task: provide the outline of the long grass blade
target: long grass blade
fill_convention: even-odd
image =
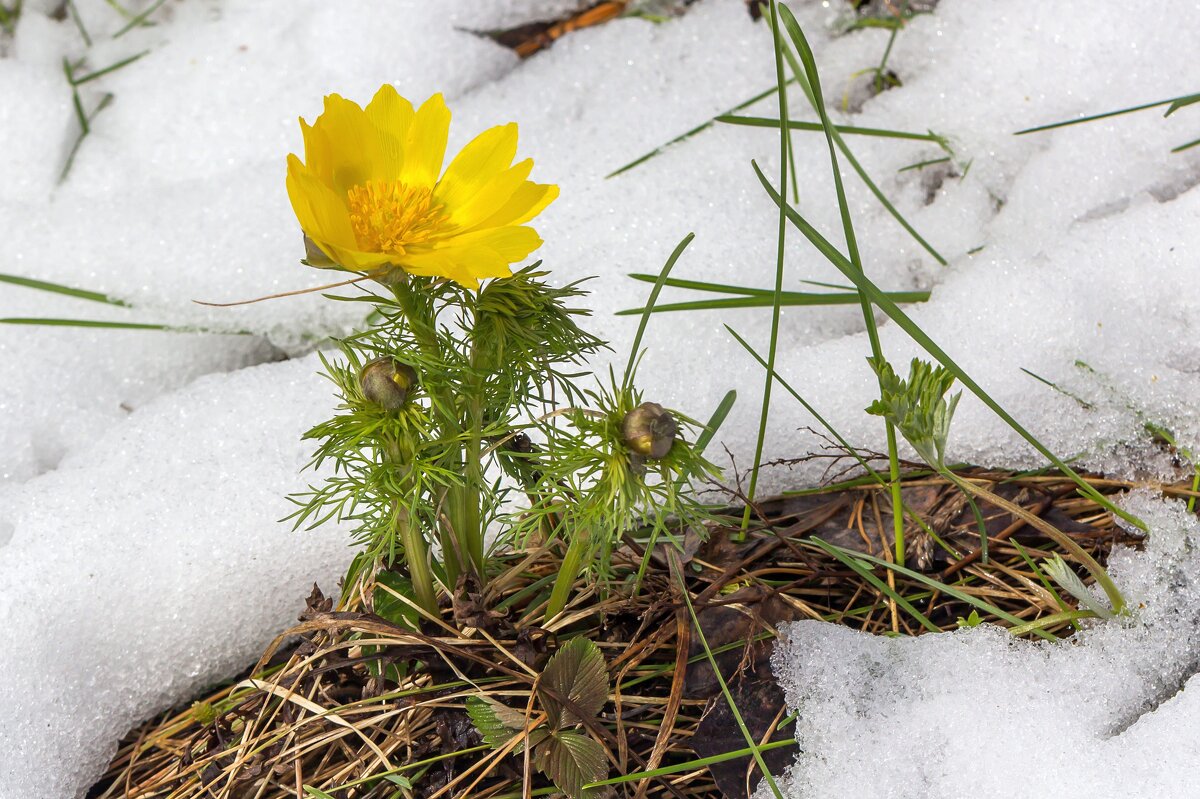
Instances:
[[[124,322],[97,320],[54,318],[9,317],[0,319],[0,324],[31,326],[90,328],[101,328],[127,330],[148,330],[178,333],[201,333],[223,335],[253,335],[248,331],[219,331],[201,327],[174,326],[165,324]]]
[[[138,15],[130,19],[128,23],[112,35],[114,39],[119,38],[127,33],[136,27],[152,24],[147,22],[149,16],[155,12],[158,8],[164,4],[165,0],[156,0],[151,5]]]
[[[821,118],[828,139],[832,140],[863,183],[879,202],[906,232],[941,265],[946,265],[947,261],[907,220],[882,192],[860,163],[828,117],[820,92],[819,79],[813,54],[794,16],[784,5],[781,12],[784,24],[801,58],[808,58],[803,67],[797,61],[790,48],[784,48],[784,54],[797,81],[813,108]],[[835,175],[840,182],[840,172],[835,169]]]
[[[743,532],[748,527],[753,503],[755,497],[764,447],[773,385],[773,373],[777,355],[786,253],[787,220],[781,206],[778,218],[775,279],[772,295],[772,315],[767,359],[768,367],[765,378],[753,460],[751,466],[746,506],[742,518]],[[784,73],[783,54],[785,48],[779,28],[778,19],[779,12],[776,0],[770,0],[770,16],[776,75],[779,119],[789,119],[787,84]],[[780,188],[786,195],[787,179],[792,158],[790,132],[780,127]]]
[[[1164,117],[1170,116],[1177,111],[1185,107],[1196,103],[1200,103],[1200,93],[1198,93],[1178,98],[1173,101],[1164,114]]]
[[[605,179],[613,178],[657,156],[673,145],[692,137],[712,126],[719,117],[728,115],[746,108],[770,96],[779,90],[779,85],[774,85],[769,88],[738,104],[716,116],[679,135],[608,174]]]
[[[668,259],[652,289],[645,307],[631,348],[622,383],[625,388],[629,387],[638,358],[642,340],[649,320],[650,314],[672,269],[687,247],[694,239],[695,233],[688,233],[679,243]]]
[[[763,289],[676,278],[668,278],[663,281],[664,287],[680,288],[721,293],[768,296],[772,296],[773,292],[769,289]],[[655,283],[660,279],[661,275],[638,273],[631,273],[627,277],[644,282]]]
[[[1013,135],[1023,135],[1076,125],[1164,106],[1170,106],[1165,115],[1169,115],[1185,105],[1198,101],[1199,95],[1184,95],[1176,97],[1082,117],[1070,120],[1065,120],[1016,131]]]
[[[697,454],[703,454],[708,445],[724,422],[737,399],[737,394],[735,390],[729,390],[724,396],[710,417],[707,423],[698,435],[693,448]]]
[[[785,6],[782,11],[782,20],[803,65],[803,77],[791,59],[797,79],[806,92],[823,125],[850,265],[859,276],[865,276],[843,183],[837,155],[840,137],[836,138],[825,105],[815,58],[801,28],[789,9]],[[890,479],[889,492],[893,509],[895,558],[897,563],[903,565],[905,561],[905,547],[897,438],[894,426],[890,421],[885,421],[885,427]],[[874,362],[881,364],[884,360],[873,309],[867,297],[859,293],[862,311]],[[848,149],[843,145],[840,149],[853,161]]]
[[[923,574],[883,559],[865,553],[843,549],[815,537],[811,540],[818,545],[841,551],[844,555],[890,570],[968,603],[1015,626],[1025,625],[1025,621],[975,596]],[[1039,629],[1030,631],[1049,640],[1057,640],[1056,636]]]
[[[1017,433],[1078,486],[1081,492],[1103,507],[1142,530],[1148,530],[1145,522],[1113,503],[1085,481],[1066,463],[1044,445],[997,402],[896,304],[889,299],[882,290],[861,273],[794,208],[785,201],[762,172],[756,162],[753,167],[762,185],[772,200],[784,208],[789,221],[802,232],[809,241],[864,294],[935,359],[953,373],[959,381]]]
[[[672,564],[672,571],[689,613],[695,633],[701,643],[710,666],[717,680],[723,696],[745,741],[755,762],[776,799],[785,799],[773,775],[762,756],[762,746],[752,736],[734,699],[703,631],[687,588],[680,573],[679,560],[674,552],[669,553]]]
[[[132,307],[127,303],[121,300],[102,293],[76,288],[62,284],[20,276],[0,273],[0,282],[68,296],[125,308]]]
[[[137,61],[149,53],[147,50],[120,60],[108,66],[85,75],[81,77],[77,77],[72,74],[70,80],[72,86],[77,87],[86,83],[97,79]]]
[[[945,138],[931,132],[920,133],[887,129],[839,125],[833,126],[840,134],[908,140],[928,141],[944,144]],[[717,122],[726,124],[753,127],[779,128],[779,119],[766,117],[723,115],[716,118]],[[789,129],[812,132],[821,132],[825,129],[821,123],[789,120],[787,125]]]
[[[1179,153],[1197,146],[1200,145],[1200,138],[1190,141],[1176,147],[1172,148],[1170,152],[1175,153]]]
[[[872,585],[875,589],[894,601],[915,619],[929,632],[941,632],[940,628],[919,611],[906,599],[876,576],[855,559],[843,551],[818,538],[812,538],[813,543],[854,571],[863,579]]]
[[[585,785],[584,790],[595,788],[690,771],[731,760],[750,756],[754,750],[747,748],[740,749],[661,767],[650,771],[636,772]],[[796,740],[785,740],[768,742],[757,746],[759,753],[797,745]]]
[[[637,314],[703,310],[719,310],[743,308],[774,307],[774,297],[769,296],[751,296],[661,304],[655,306],[618,311],[615,315],[624,316]],[[780,306],[825,306],[858,305],[862,303],[858,293],[847,293],[841,294],[823,293],[785,292],[780,298]],[[927,301],[930,295],[926,290],[913,292],[890,292],[894,301],[901,303],[915,303]]]

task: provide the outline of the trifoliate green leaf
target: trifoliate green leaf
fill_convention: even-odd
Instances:
[[[597,717],[608,698],[608,673],[603,656],[594,643],[587,639],[579,637],[573,639],[559,649],[546,665],[541,678],[541,684],[553,690],[554,696],[548,691],[539,691],[539,698],[547,714],[550,728],[556,730],[581,724],[582,720],[575,712],[561,703],[555,696],[566,697],[587,720]]]
[[[479,696],[466,699],[466,707],[469,717],[486,744],[494,749],[504,746],[512,737],[525,729],[527,721],[524,713],[508,707],[490,696]]]
[[[604,749],[599,743],[584,735],[575,732],[561,731],[550,735],[539,749],[538,767],[553,783],[571,799],[583,799],[588,795],[583,789],[584,785],[604,779],[609,774]]]

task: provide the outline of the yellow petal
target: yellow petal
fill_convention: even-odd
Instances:
[[[468,265],[471,254],[468,250],[449,249],[417,254],[405,258],[402,268],[410,274],[445,277],[469,288],[478,288],[479,280]],[[504,277],[512,273],[505,271]],[[499,256],[493,256],[497,261]]]
[[[401,259],[400,265],[408,272],[421,275],[435,275],[447,277],[465,286],[476,287],[481,279],[504,277],[512,275],[511,264],[522,260],[543,243],[534,230],[527,227],[507,227],[459,235],[427,250],[410,252]]]
[[[531,160],[527,159],[514,166],[499,173],[477,190],[475,194],[459,205],[447,207],[452,222],[463,232],[476,228],[479,224],[493,215],[507,204],[517,190],[525,183],[533,164]]]
[[[524,226],[509,226],[475,231],[457,236],[447,241],[447,246],[457,248],[483,248],[494,251],[509,263],[522,261],[534,250],[541,246],[542,240],[533,228]]]
[[[300,123],[304,145],[305,155],[304,159],[310,173],[327,184],[332,185],[332,167],[334,162],[332,144],[324,130],[308,125],[302,117]]]
[[[509,200],[492,215],[475,226],[479,229],[521,225],[533,218],[558,196],[559,192],[558,186],[553,184],[539,184],[525,181],[513,194]]]
[[[360,106],[333,93],[326,97],[324,110],[306,134],[306,164],[313,175],[343,195],[351,186],[359,185],[370,179],[389,179],[396,167],[385,152],[378,130]],[[308,152],[310,139],[314,144],[315,152]]]
[[[478,135],[457,154],[438,183],[434,196],[453,216],[457,216],[456,209],[470,200],[485,186],[504,171],[509,169],[516,154],[518,134],[516,123],[491,128]]]
[[[341,198],[307,169],[295,155],[289,155],[286,185],[290,201],[302,229],[326,255],[345,268],[358,270],[372,267],[387,262],[388,258],[385,254],[365,253],[358,251],[356,238],[351,227],[347,210]]]
[[[377,92],[365,109],[366,116],[375,127],[380,139],[383,153],[388,162],[389,174],[379,176],[383,179],[399,179],[404,161],[404,149],[408,134],[415,116],[414,110],[410,102],[399,94],[393,86],[385,83]]]
[[[450,113],[441,94],[432,95],[416,112],[403,144],[404,158],[399,179],[408,186],[433,188],[441,171],[444,158],[450,119]]]

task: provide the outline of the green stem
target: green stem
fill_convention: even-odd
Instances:
[[[462,528],[458,533],[466,558],[480,577],[484,578],[484,533],[481,522],[481,486],[483,478],[482,447],[483,409],[481,380],[473,380],[472,392],[468,412],[468,438],[465,454],[464,474],[465,482]]]
[[[545,618],[547,622],[561,612],[565,606],[576,578],[580,571],[585,553],[589,547],[590,541],[590,530],[576,530],[572,537],[563,560],[548,602]]]
[[[417,524],[414,524],[403,497],[395,497],[393,501],[393,523],[396,535],[403,545],[405,560],[413,586],[416,601],[426,611],[436,616],[439,612],[431,565],[429,547]],[[404,456],[400,443],[393,441],[386,445],[384,456],[389,462],[406,471],[407,460]]]

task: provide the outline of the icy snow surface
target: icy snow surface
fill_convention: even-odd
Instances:
[[[1005,630],[987,625],[946,634],[894,639],[864,634],[840,626],[805,621],[788,625],[772,660],[791,707],[800,710],[796,734],[802,753],[785,780],[785,793],[797,797],[887,797],[891,799],[950,799],[963,796],[1020,799],[1039,797],[1192,797],[1200,794],[1200,753],[1195,744],[1200,712],[1200,677],[1192,677],[1200,663],[1200,523],[1182,506],[1138,493],[1126,504],[1154,530],[1144,553],[1114,552],[1109,569],[1130,602],[1140,607],[1134,621],[1098,625],[1080,632],[1064,645],[1013,639]],[[772,795],[761,785],[757,799]]]
[[[100,290],[135,305],[125,310],[0,284],[0,316],[100,318],[200,326],[230,335],[0,327],[0,799],[81,796],[129,726],[247,663],[294,614],[312,581],[332,590],[350,554],[336,530],[300,535],[275,522],[288,510],[281,497],[304,486],[302,431],[328,414],[333,400],[307,352],[325,336],[356,324],[356,308],[310,296],[229,309],[203,308],[190,300],[233,300],[324,283],[331,275],[297,266],[301,243],[283,188],[284,155],[301,148],[296,116],[314,117],[328,91],[365,101],[385,81],[416,100],[442,90],[455,113],[451,150],[485,126],[515,119],[538,180],[560,183],[563,195],[536,223],[546,243],[538,253],[561,282],[592,275],[594,328],[622,355],[636,325],[611,312],[641,304],[647,289],[623,275],[655,271],[688,230],[698,237],[676,268],[676,276],[770,287],[774,275],[776,215],[748,166],[752,157],[776,177],[778,145],[773,131],[716,126],[613,180],[603,175],[774,83],[768,35],[737,0],[703,0],[665,24],[627,18],[568,36],[526,63],[473,31],[504,28],[582,5],[568,0],[379,3],[306,0],[170,0],[143,26],[113,38],[126,22],[107,1],[76,0],[92,47],[52,0],[28,0],[14,35],[0,34],[0,270]],[[1142,423],[1169,425],[1184,446],[1198,447],[1200,252],[1200,148],[1172,155],[1169,148],[1200,135],[1197,112],[1186,108],[1165,121],[1155,111],[1021,138],[1019,128],[1195,91],[1196,3],[943,2],[935,15],[918,18],[899,35],[889,62],[904,85],[871,99],[854,73],[879,62],[887,31],[843,33],[841,3],[796,2],[832,99],[848,98],[847,123],[949,135],[958,165],[897,170],[944,154],[929,143],[850,137],[854,152],[910,221],[950,262],[942,268],[901,230],[852,175],[848,184],[867,272],[886,289],[931,288],[931,302],[910,309],[916,321],[1052,448],[1128,474],[1163,469],[1148,453]],[[860,697],[859,659],[904,657],[916,673],[897,695],[863,694],[854,711],[836,702],[805,714],[810,736],[855,717],[853,730],[798,766],[816,786],[888,761],[864,795],[958,795],[940,774],[1010,774],[1014,763],[955,769],[990,756],[988,747],[953,752],[935,745],[888,750],[869,726],[891,711],[898,724],[925,705],[987,696],[967,685],[1037,684],[1013,701],[1041,702],[1062,751],[1090,753],[1044,770],[1057,781],[1102,757],[1115,784],[1139,785],[1148,768],[1137,757],[1193,757],[1161,731],[1196,733],[1194,688],[1133,723],[1143,706],[1193,671],[1195,618],[1163,622],[1191,581],[1130,555],[1121,563],[1123,585],[1150,598],[1143,628],[1095,632],[1060,652],[1009,644],[988,631],[901,643],[859,640],[833,628],[802,628],[798,669],[819,650],[832,653],[823,678]],[[765,347],[767,312],[657,316],[640,382],[652,398],[704,417],[731,386],[741,398],[722,435],[743,468],[750,462],[762,375],[720,327],[724,321]],[[862,414],[873,384],[856,308],[786,311],[778,369],[852,441],[881,449],[879,422]],[[1033,464],[1032,452],[970,397],[959,406],[950,457],[1000,465]],[[822,139],[796,133],[801,210],[836,242],[841,240]],[[142,59],[79,87],[85,109],[111,94],[61,186],[57,179],[77,131],[61,59],[87,57],[80,75],[146,50]],[[816,446],[801,410],[776,393],[767,457],[796,456]],[[787,289],[842,277],[791,232]],[[1180,519],[1142,499],[1167,552],[1185,533]],[[917,352],[899,329],[883,326],[884,349],[899,364]],[[1089,409],[1025,376],[1023,366],[1089,401]],[[768,488],[815,480],[811,469],[772,474]],[[1183,544],[1171,562],[1192,569]],[[792,695],[812,690],[801,670]],[[993,676],[973,684],[973,663]],[[973,790],[999,796],[997,781]],[[776,114],[770,99],[751,112]]]

